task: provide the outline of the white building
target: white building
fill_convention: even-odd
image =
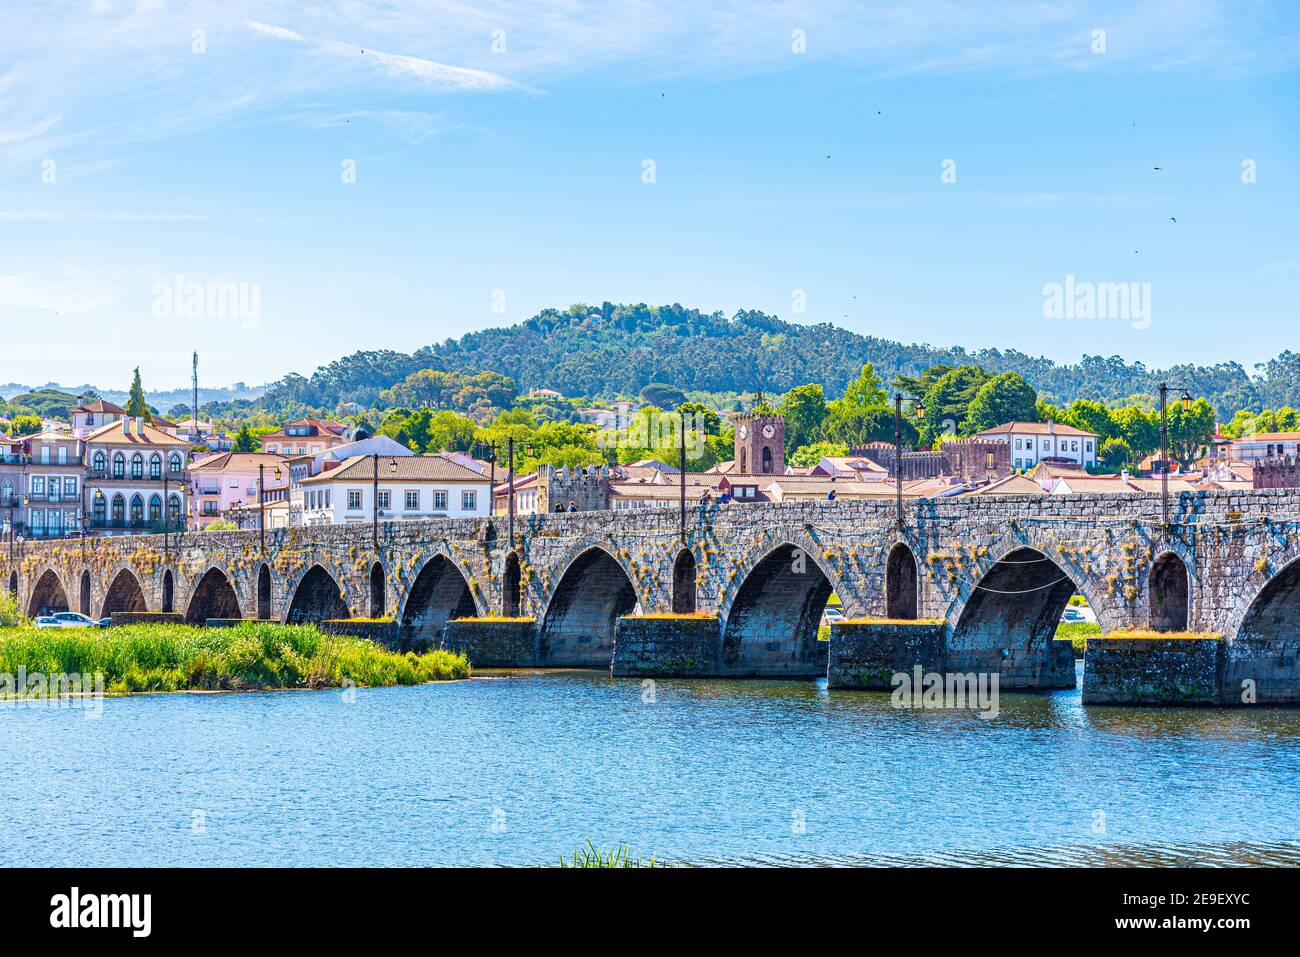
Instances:
[[[1246,463],[1253,463],[1262,459],[1300,456],[1300,432],[1286,432],[1258,433],[1231,440],[1230,454],[1231,460]]]
[[[126,417],[89,433],[84,439],[86,471],[85,489],[91,528],[100,533],[138,534],[162,530],[165,513],[172,529],[183,529],[186,512],[189,444],[146,423],[139,417]]]
[[[490,507],[490,479],[440,456],[379,456],[354,456],[336,467],[302,481],[299,486],[302,498],[302,523],[306,526],[372,522],[376,517],[381,521],[488,516]]]
[[[1097,465],[1098,435],[1066,425],[1049,421],[1045,422],[1010,422],[977,434],[978,439],[1008,442],[1011,446],[1011,466],[1016,469],[1028,469],[1045,460],[1068,461],[1087,467]]]

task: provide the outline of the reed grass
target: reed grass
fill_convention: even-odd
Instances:
[[[633,856],[627,846],[623,845],[611,850],[604,850],[595,846],[589,839],[585,847],[575,850],[570,859],[560,858],[560,868],[660,868],[665,866],[652,855],[649,859],[638,856]]]
[[[196,690],[257,690],[337,687],[348,681],[360,686],[407,685],[469,677],[469,663],[463,655],[437,650],[422,654],[390,652],[370,640],[322,633],[315,626],[249,621],[225,629],[154,623],[101,628],[38,628],[28,625],[0,629],[0,672],[16,674],[21,666],[29,674],[103,674],[105,691],[113,693]]]

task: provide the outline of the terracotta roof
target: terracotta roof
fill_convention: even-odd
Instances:
[[[169,434],[147,423],[142,423],[138,432],[132,421],[130,434],[126,434],[125,429],[128,420],[119,420],[90,432],[85,438],[86,442],[115,444],[148,445],[188,446],[188,443]]]
[[[392,456],[381,455],[377,463],[380,481],[439,481],[465,483],[489,483],[488,477],[437,455],[414,455]],[[333,469],[303,480],[302,484],[315,484],[338,481],[372,481],[374,466],[371,455],[352,456]]]
[[[239,453],[230,451],[228,452],[218,452],[194,461],[189,467],[191,472],[199,470],[212,470],[246,472],[256,472],[260,464],[269,468],[282,467],[288,462],[288,457],[270,453]]]
[[[102,399],[98,399],[79,406],[71,411],[76,412],[102,414],[112,414],[127,415],[126,410],[121,408],[114,404]]]
[[[1074,427],[1060,423],[1028,422],[1010,422],[979,432],[976,437],[1017,433],[1026,434],[1069,436],[1098,438],[1097,434],[1078,429]]]
[[[1019,474],[1012,474],[989,484],[974,489],[968,494],[981,495],[1046,495],[1046,491],[1038,482]]]
[[[307,419],[299,419],[286,423],[280,430],[260,436],[262,441],[284,439],[297,439],[310,438],[314,435],[329,437],[340,438],[347,427],[345,423],[329,420]],[[289,435],[286,430],[291,427],[307,426],[315,431],[307,435]]]

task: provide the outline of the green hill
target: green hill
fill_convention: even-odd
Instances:
[[[975,363],[994,372],[1018,371],[1048,400],[1064,405],[1079,397],[1115,402],[1137,394],[1153,395],[1157,383],[1167,378],[1208,399],[1225,419],[1237,410],[1300,404],[1300,356],[1287,351],[1260,367],[1253,376],[1236,362],[1153,370],[1118,357],[1084,356],[1079,363],[1062,365],[1013,350],[948,348],[898,342],[854,333],[829,324],[801,325],[753,311],[707,314],[678,305],[656,307],[605,303],[597,308],[578,304],[565,311],[546,310],[519,325],[479,331],[424,348],[411,355],[389,351],[359,352],[318,369],[310,378],[290,374],[270,389],[262,402],[271,411],[302,405],[331,408],[342,400],[375,405],[379,392],[422,368],[471,373],[487,370],[511,376],[522,390],[545,386],[571,396],[633,396],[650,383],[670,383],[688,391],[781,393],[803,383],[818,382],[831,394],[839,394],[866,362],[871,362],[887,383],[897,374],[915,376],[930,365]]]

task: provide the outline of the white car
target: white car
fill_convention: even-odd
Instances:
[[[842,622],[846,619],[841,610],[833,608],[826,608],[823,613],[822,620],[822,624],[829,626],[833,624]]]
[[[1062,615],[1060,620],[1063,622],[1095,622],[1096,618],[1095,613],[1089,607],[1083,606],[1067,606]]]
[[[36,627],[58,627],[62,628],[75,627],[101,627],[100,622],[85,615],[71,612],[59,612],[52,615],[36,619]]]

